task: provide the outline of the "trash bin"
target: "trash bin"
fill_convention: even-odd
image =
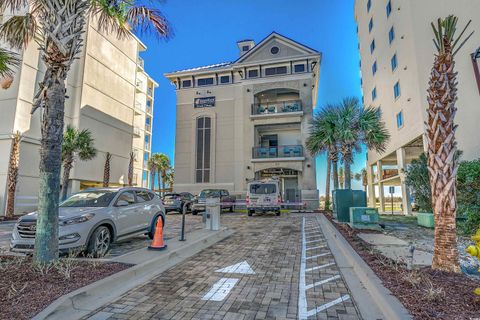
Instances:
[[[213,230],[215,231],[220,229],[220,198],[208,198],[207,197],[206,202],[205,221],[206,229]]]

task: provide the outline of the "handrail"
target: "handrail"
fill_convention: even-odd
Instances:
[[[263,103],[255,103],[251,105],[251,115],[263,115],[283,113],[298,112],[303,111],[302,102],[301,100],[287,100],[285,101],[278,101]]]

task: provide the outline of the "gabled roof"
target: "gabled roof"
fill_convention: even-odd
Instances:
[[[247,52],[243,55],[238,58],[233,64],[241,63],[254,53],[258,51],[262,47],[272,39],[276,38],[285,42],[301,50],[306,52],[308,54],[320,54],[318,51],[298,42],[280,34],[274,31],[262,40]]]

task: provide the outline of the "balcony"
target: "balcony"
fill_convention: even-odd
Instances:
[[[280,101],[264,103],[257,103],[251,105],[251,116],[271,116],[280,115],[299,114],[303,114],[302,104],[301,100],[291,100],[289,101]]]
[[[152,103],[147,103],[146,106],[145,111],[149,114],[151,115],[153,110],[152,109]]]
[[[147,132],[151,132],[151,124],[145,124],[145,129]]]
[[[136,82],[136,87],[137,91],[142,92],[143,92],[144,88],[144,82],[140,80],[137,79]]]
[[[143,114],[141,113],[146,111],[145,109],[145,105],[144,105],[141,103],[137,101],[135,101],[135,112],[138,116],[139,115]]]
[[[382,175],[381,179],[383,180],[398,176],[399,172],[398,173],[398,169],[383,169],[382,171]]]
[[[151,87],[147,87],[147,94],[149,97],[153,97],[153,88]]]
[[[144,60],[140,57],[138,57],[137,64],[137,65],[142,71],[144,68]]]
[[[282,145],[284,146],[272,147],[252,147],[252,158],[255,159],[276,159],[276,160],[284,158],[287,160],[303,160],[304,158],[303,145]]]
[[[133,130],[133,135],[136,137],[141,137],[141,129],[138,127],[134,127]]]

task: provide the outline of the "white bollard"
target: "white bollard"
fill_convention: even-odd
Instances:
[[[220,229],[220,198],[207,198],[206,201],[206,228],[210,230],[214,230],[215,231]]]

